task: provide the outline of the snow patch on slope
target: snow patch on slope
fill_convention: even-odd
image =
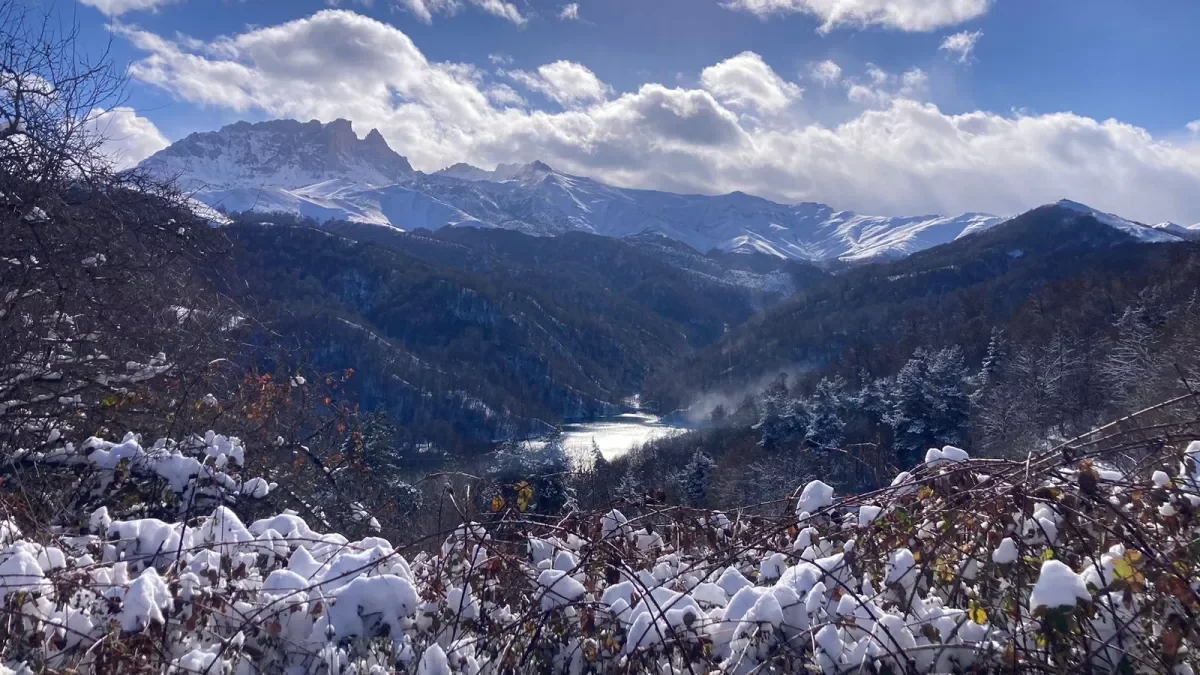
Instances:
[[[1181,238],[1167,231],[1160,230],[1108,213],[1102,212],[1081,203],[1066,199],[1054,203],[1058,207],[1088,215],[1102,223],[1125,233],[1140,241],[1149,243],[1170,242],[1180,241]]]

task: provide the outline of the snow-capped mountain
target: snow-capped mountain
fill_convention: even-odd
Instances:
[[[360,141],[346,119],[328,123],[281,120],[252,124],[241,121],[215,132],[193,134],[147,159],[142,166],[160,175],[177,178],[204,203],[230,211],[288,211],[321,221],[343,219],[408,230],[457,226],[500,227],[543,237],[578,230],[611,237],[627,237],[646,232],[659,233],[700,251],[755,252],[787,259],[859,261],[905,255],[990,228],[1005,219],[982,213],[904,217],[862,215],[817,203],[782,204],[739,192],[716,196],[692,195],[614,187],[592,179],[563,173],[543,163],[503,164],[491,171],[460,163],[431,174],[417,172],[374,129]],[[1058,205],[1094,217],[1142,241],[1180,240],[1184,236],[1166,227],[1150,227],[1065,200]]]
[[[389,185],[402,181],[414,173],[407,159],[392,150],[378,131],[373,129],[360,141],[348,121],[340,119],[326,124],[315,121],[303,123],[292,120],[277,120],[258,123],[238,122],[214,132],[193,133],[145,160],[142,165],[157,174],[179,179],[185,188],[198,190],[285,188],[295,189],[329,181],[339,181],[362,185]]]
[[[1154,229],[1171,234],[1181,239],[1191,240],[1195,241],[1200,239],[1200,223],[1187,226],[1171,222],[1164,222],[1151,225]]]
[[[1150,243],[1159,243],[1180,241],[1185,238],[1167,228],[1147,225],[1126,219],[1110,213],[1105,213],[1084,204],[1067,199],[1063,199],[1055,203],[1059,208],[1089,216],[1102,223],[1120,231],[1139,241]],[[1184,229],[1172,223],[1167,223],[1177,228]]]

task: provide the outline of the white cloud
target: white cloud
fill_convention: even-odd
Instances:
[[[972,32],[964,31],[947,36],[938,48],[947,52],[960,63],[968,63],[971,59],[978,41],[983,36],[983,31],[979,30]]]
[[[983,15],[989,10],[993,0],[728,0],[724,5],[729,8],[749,12],[763,19],[778,14],[804,13],[813,16],[822,22],[819,31],[828,32],[839,26],[862,27],[873,25],[906,31],[925,32],[959,24]]]
[[[747,51],[704,69],[701,74],[701,85],[718,100],[731,107],[746,110],[755,110],[767,113],[776,113],[781,111],[801,96],[802,90],[797,86],[782,79],[764,61],[760,55]]]
[[[889,74],[881,68],[874,64],[867,64],[866,74],[873,84],[878,85],[885,84],[890,78]]]
[[[461,4],[456,0],[397,0],[396,7],[410,12],[419,20],[427,24],[432,23],[433,15],[437,13],[453,16],[461,8]]]
[[[510,21],[519,25],[526,23],[528,19],[523,16],[514,4],[500,0],[397,0],[398,7],[411,13],[424,23],[432,23],[433,15],[438,14],[452,16],[462,9],[464,1],[488,13]]]
[[[898,99],[919,100],[925,98],[928,88],[928,74],[916,66],[898,76],[888,72],[873,64],[867,64],[865,82],[861,78],[853,77],[844,80],[848,98],[851,102],[870,107],[885,107]]]
[[[490,100],[495,103],[502,106],[509,106],[524,107],[528,105],[523,97],[514,89],[510,86],[502,83],[497,83],[488,87],[485,93]]]
[[[491,63],[499,65],[511,65],[514,59],[510,56],[502,53],[493,53],[488,55],[488,58]]]
[[[92,110],[86,122],[87,131],[102,141],[101,152],[112,160],[115,167],[121,169],[132,167],[142,160],[169,145],[169,141],[149,119],[139,116],[134,109],[127,107],[115,107],[108,110],[96,109]]]
[[[507,20],[517,24],[523,24],[528,21],[520,12],[514,4],[497,0],[470,0],[470,2],[486,12]]]
[[[831,60],[826,60],[813,64],[810,69],[810,74],[811,78],[825,86],[829,86],[838,83],[842,76],[842,68],[835,62]]]
[[[738,190],[786,201],[814,200],[867,213],[901,214],[976,211],[1010,214],[1065,196],[1145,222],[1200,222],[1200,143],[1193,137],[1154,136],[1148,130],[1114,120],[1101,121],[1071,113],[1042,114],[973,112],[952,115],[919,100],[926,79],[923,71],[874,74],[842,79],[845,87],[861,86],[883,98],[836,125],[814,124],[802,110],[783,110],[766,124],[749,124],[710,91],[649,83],[620,96],[585,94],[564,111],[550,111],[507,104],[487,73],[468,65],[432,62],[397,28],[347,11],[324,11],[306,19],[251,30],[201,46],[135,31],[123,32],[143,55],[133,62],[131,75],[188,102],[273,117],[329,120],[351,118],[359,128],[375,127],[419,169],[434,170],[463,160],[481,166],[540,159],[562,170],[626,186],[709,193]],[[572,63],[563,72],[587,71]]]
[[[579,3],[572,2],[561,6],[558,15],[559,18],[563,20],[579,20]]]
[[[120,16],[126,12],[152,10],[162,5],[170,4],[179,0],[80,0],[81,4],[89,5],[96,8],[107,16]]]
[[[1194,134],[1200,134],[1200,120],[1197,120],[1190,122],[1186,125],[1186,129],[1190,132]]]
[[[611,91],[610,87],[598,79],[591,70],[577,63],[563,60],[540,66],[535,73],[520,70],[506,72],[507,76],[528,89],[542,93],[565,107],[604,100]]]

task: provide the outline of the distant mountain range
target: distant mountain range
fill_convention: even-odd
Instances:
[[[820,262],[897,258],[991,228],[1005,218],[981,213],[900,217],[862,215],[813,202],[782,204],[739,192],[719,196],[691,195],[614,187],[589,178],[562,173],[541,162],[501,165],[491,171],[460,163],[431,174],[415,171],[406,158],[391,149],[376,129],[360,140],[347,120],[326,123],[277,120],[258,123],[238,122],[214,132],[194,133],[145,160],[141,166],[160,176],[176,179],[201,202],[226,211],[285,212],[323,221],[347,220],[409,231],[461,226],[502,228],[542,237],[575,231],[620,238],[654,232],[684,243],[699,252],[761,253],[780,258]],[[1060,203],[1090,214],[1144,242],[1200,238],[1200,229],[1169,223],[1148,226],[1066,200]]]
[[[542,236],[578,231],[619,238],[656,232],[700,251],[755,252],[787,259],[814,261],[856,261],[903,256],[996,225],[1002,218],[980,213],[902,217],[866,216],[817,203],[781,204],[738,192],[720,196],[690,195],[613,187],[591,179],[559,172],[544,163],[502,164],[492,171],[459,163],[430,175],[417,171],[374,130],[360,140],[345,119],[327,123],[278,120],[253,124],[241,121],[215,132],[195,133],[146,159],[142,166],[158,175],[176,179],[203,203],[229,211],[288,212],[321,221],[346,220],[408,230],[461,226],[496,227]]]

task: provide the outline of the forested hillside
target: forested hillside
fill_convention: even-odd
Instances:
[[[413,442],[432,442],[443,451],[487,449],[492,441],[545,433],[563,419],[586,419],[623,410],[623,400],[642,391],[648,373],[706,346],[762,308],[779,303],[787,293],[828,276],[813,266],[789,261],[760,261],[758,271],[738,269],[677,245],[658,244],[657,249],[581,233],[542,239],[510,231],[467,228],[411,234],[351,223],[315,224],[277,218],[274,225],[256,214],[224,230],[235,246],[237,276],[224,278],[228,295],[254,307],[267,332],[258,339],[281,340],[320,369],[353,369],[359,374],[349,386],[364,409],[385,411]]]
[[[854,269],[798,293],[675,369],[651,377],[662,399],[693,407],[689,414],[707,421],[709,429],[652,445],[622,462],[620,469],[640,484],[662,485],[682,496],[690,472],[711,462],[711,489],[703,504],[725,506],[782,497],[803,481],[817,477],[850,490],[876,488],[888,476],[924,455],[926,448],[952,442],[991,456],[1020,456],[1168,398],[1191,392],[1200,380],[1200,250],[1193,244],[1139,244],[1098,220],[1049,205],[986,232],[891,263]]]

